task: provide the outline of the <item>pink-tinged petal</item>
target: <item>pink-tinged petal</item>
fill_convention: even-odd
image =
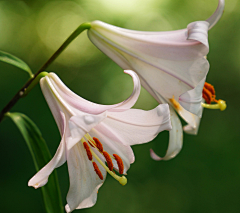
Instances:
[[[72,116],[69,121],[69,128],[71,136],[67,138],[67,149],[69,150],[77,143],[81,140],[81,138],[93,128],[97,125],[104,119],[106,118],[106,112],[103,113],[98,115],[93,115],[85,113],[78,113],[80,114],[76,116]]]
[[[163,32],[149,32],[129,30],[117,27],[104,23],[100,21],[95,21],[91,23],[92,27],[88,32],[88,35],[91,41],[102,51],[114,60],[119,57],[110,54],[105,53],[105,50],[110,49],[125,53],[145,62],[146,63],[150,63],[159,68],[164,70],[164,66],[160,62],[165,60],[170,61],[182,61],[193,60],[205,56],[208,52],[208,45],[200,43],[198,39],[196,41],[192,40],[187,40],[190,33],[188,33],[188,29],[184,29],[180,30]],[[205,24],[201,21],[199,25],[195,25],[198,31],[202,31],[204,36],[207,38],[207,30],[206,26],[208,26],[207,21]],[[129,64],[126,59],[124,64],[128,65]],[[122,69],[127,69],[130,67],[126,67]]]
[[[75,113],[76,115],[76,110],[91,114],[99,114],[107,110],[114,110],[116,107],[116,111],[124,110],[128,109],[127,107],[131,108],[135,103],[139,95],[140,91],[140,84],[138,76],[132,71],[128,70],[124,72],[128,74],[133,78],[134,85],[134,89],[132,95],[126,100],[120,103],[112,105],[103,105],[94,103],[86,100],[74,93],[61,81],[57,75],[53,73],[48,73],[50,74],[44,78],[48,78],[48,84],[51,85],[51,89],[54,88],[54,93],[57,93],[59,97],[61,97]]]
[[[172,129],[173,130],[169,131],[169,143],[167,152],[165,156],[163,157],[159,157],[151,148],[150,153],[150,154],[153,159],[158,161],[161,160],[169,160],[173,158],[179,153],[182,148],[183,140],[183,135],[181,122],[177,115],[174,111],[172,107],[170,105],[170,113],[171,117]]]
[[[88,30],[88,37],[97,48],[104,53],[116,63],[123,69],[126,70],[130,69],[133,70],[133,69],[129,64],[129,62],[122,54],[118,49],[111,45],[102,38],[101,35],[95,32],[93,34],[93,30]],[[94,23],[96,22],[95,20]]]
[[[56,98],[51,88],[51,87],[48,82],[48,79],[45,77],[40,80],[40,85],[44,96],[53,115],[56,122],[61,135],[62,137],[65,128],[64,123],[64,113],[65,115],[64,109],[62,109],[61,105],[57,99]]]
[[[170,130],[171,126],[169,114],[169,108],[167,104],[162,104],[154,109],[149,111],[145,111],[137,109],[132,109],[122,112],[109,112],[106,119],[101,122],[101,124],[95,127],[101,134],[107,135],[110,139],[125,145],[132,145],[144,143],[150,141],[156,137],[158,133],[164,130]]]
[[[49,176],[55,168],[60,167],[66,160],[66,150],[64,138],[65,136],[65,131],[62,137],[62,138],[62,139],[58,148],[54,156],[50,162],[45,166],[36,174],[29,180],[28,185],[34,187],[35,189],[43,186],[48,182],[48,178]],[[64,125],[66,123],[64,118]]]
[[[180,72],[184,72],[184,70],[188,70],[185,81],[182,81],[177,78],[167,74],[156,68],[149,65],[136,60],[133,58],[129,61],[131,61],[131,65],[134,70],[138,70],[138,73],[141,79],[144,79],[151,88],[153,88],[153,91],[157,92],[167,99],[169,99],[174,96],[177,101],[179,97],[184,98],[182,97],[186,96],[185,105],[184,105],[190,112],[194,113],[201,108],[201,97],[202,93],[201,88],[202,85],[196,83],[205,81],[206,72],[208,71],[209,67],[208,61],[204,58],[200,58],[194,62],[187,62],[176,64],[175,69],[173,66],[172,70],[177,69],[182,71]],[[196,87],[198,88],[194,90],[194,92],[189,93],[191,94],[190,98],[187,91],[191,90]],[[146,88],[151,94],[151,90],[146,87]],[[186,83],[188,77],[189,79],[188,83]],[[195,103],[191,103],[194,99]],[[148,69],[148,72],[144,71]]]
[[[188,111],[198,116],[201,116],[202,108],[201,104],[202,102],[202,94],[203,88],[205,81],[205,77],[195,88],[183,94],[179,97],[179,102],[181,105],[183,107]]]
[[[208,52],[208,44],[207,40],[208,32],[208,22],[196,22],[189,25],[189,29],[180,30],[168,32],[139,32],[120,28],[98,21],[94,21],[91,28],[88,33],[90,40],[102,51],[117,63],[124,69],[131,69],[137,72],[141,79],[144,79],[151,88],[166,98],[170,98],[173,96],[178,99],[179,96],[187,91],[195,88],[201,80],[205,78],[209,68],[208,62],[204,57]],[[149,88],[146,88],[150,93]]]
[[[188,35],[187,39],[192,40],[198,41],[205,45],[205,46],[209,48],[208,41],[208,33],[209,23],[205,21],[198,21],[196,22],[190,23],[187,27],[188,31]]]
[[[140,80],[136,73],[130,70],[124,72],[132,76],[134,84],[134,88],[131,96],[126,100],[118,104],[106,106],[95,104],[78,97],[67,88],[55,74],[51,73],[41,80],[41,86],[47,101],[62,134],[62,141],[56,154],[52,160],[35,176],[30,180],[29,184],[38,187],[46,184],[48,177],[52,170],[60,165],[67,160],[70,179],[70,188],[67,197],[68,204],[65,207],[66,211],[70,212],[74,210],[93,206],[96,202],[98,189],[102,184],[106,176],[106,172],[96,160],[96,162],[104,178],[98,176],[94,170],[92,163],[88,158],[86,151],[81,142],[80,142],[86,133],[89,133],[101,140],[105,150],[110,154],[117,154],[123,161],[125,173],[134,161],[134,155],[129,145],[147,142],[153,139],[161,130],[169,130],[171,127],[169,115],[169,109],[167,104],[161,105],[150,111],[146,111],[134,109],[129,109],[135,104],[140,92]],[[104,161],[102,154],[92,147],[92,154],[95,153]],[[118,171],[117,161],[113,160],[115,169]]]
[[[209,29],[210,29],[218,22],[221,17],[223,13],[225,4],[225,0],[218,0],[218,6],[216,10],[212,16],[206,20],[209,24]]]
[[[49,73],[49,75],[47,76],[50,80],[51,83],[59,95],[63,99],[73,108],[77,109],[80,111],[92,114],[98,114],[106,110],[108,108],[104,105],[101,105],[93,103],[82,98],[70,90],[61,80],[57,75],[53,73]]]
[[[97,38],[100,43],[104,41],[113,46],[121,50],[124,48],[124,51],[131,50],[129,49],[139,50],[139,53],[149,53],[149,56],[156,56],[156,50],[160,54],[159,58],[172,59],[176,58],[180,50],[180,48],[178,51],[176,47],[182,48],[183,52],[183,57],[191,57],[189,58],[199,57],[198,53],[193,51],[194,55],[190,56],[186,50],[191,49],[193,45],[200,44],[197,42],[186,40],[188,34],[186,29],[172,31],[152,32],[131,30],[118,27],[99,21],[94,21],[91,23],[91,27],[88,32],[90,39]],[[207,49],[200,45],[194,48],[202,51],[201,53],[205,56]],[[163,53],[162,50],[166,50],[167,55]],[[149,47],[150,49],[144,50],[144,47]],[[177,52],[172,52],[175,48]],[[169,55],[170,51],[173,55]],[[153,48],[155,52],[152,52]],[[129,48],[126,46],[129,45]],[[153,46],[156,45],[156,47]]]
[[[68,205],[64,208],[69,212],[70,212],[76,209],[88,208],[92,206],[96,203],[98,190],[103,183],[106,177],[106,170],[95,160],[103,176],[103,180],[100,179],[94,170],[93,166],[91,161],[89,161],[85,150],[82,143],[77,143],[69,152],[67,159],[69,174],[70,182],[70,186],[67,197],[67,201]]]
[[[125,175],[130,166],[134,161],[135,159],[134,154],[130,146],[123,145],[123,144],[118,142],[111,139],[106,135],[103,134],[98,131],[98,129],[101,129],[101,124],[94,128],[88,133],[93,137],[95,137],[99,139],[103,146],[104,151],[108,152],[111,155],[116,154],[121,157],[122,161],[123,159],[124,169],[124,173]],[[113,160],[114,168],[118,171],[117,161]],[[99,156],[104,162],[105,160],[105,159],[102,155],[100,156]]]

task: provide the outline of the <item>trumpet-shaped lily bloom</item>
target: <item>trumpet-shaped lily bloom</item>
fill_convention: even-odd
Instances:
[[[49,176],[54,169],[60,166],[67,161],[70,180],[70,186],[67,198],[67,204],[65,208],[68,213],[76,209],[86,208],[93,206],[96,202],[98,190],[105,180],[107,172],[123,185],[127,184],[127,180],[124,175],[129,168],[130,164],[134,162],[134,155],[130,145],[139,144],[151,141],[160,132],[164,130],[170,130],[171,126],[169,112],[169,108],[167,104],[162,104],[150,111],[145,111],[131,108],[135,103],[140,93],[140,81],[135,72],[128,70],[124,72],[132,76],[134,84],[134,88],[130,97],[123,102],[113,105],[102,105],[90,102],[80,97],[67,88],[57,76],[52,72],[40,80],[41,89],[50,108],[57,124],[62,138],[56,153],[51,161],[34,176],[30,180],[28,185],[37,188],[46,184]],[[114,169],[121,175],[115,174]]]
[[[186,29],[164,32],[148,32],[131,30],[125,29],[107,24],[100,21],[95,21],[91,23],[91,27],[88,31],[89,39],[103,52],[124,69],[130,69],[136,71],[140,78],[142,86],[160,103],[170,103],[177,111],[188,123],[184,130],[188,132],[196,135],[202,112],[202,91],[209,68],[209,64],[205,56],[209,53],[208,36],[208,30],[212,28],[218,21],[221,17],[225,4],[224,0],[219,0],[217,9],[211,17],[205,21],[197,21],[189,24]],[[178,129],[182,132],[181,124],[176,115],[171,118],[176,121],[176,125],[170,133],[175,135],[169,139],[173,138],[178,141],[174,146],[176,149],[171,156],[175,156],[179,152],[182,142],[182,134],[178,134],[174,133],[174,129]]]

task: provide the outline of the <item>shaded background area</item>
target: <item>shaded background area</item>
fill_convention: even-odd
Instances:
[[[90,213],[94,212],[117,213],[147,212],[151,213],[160,212],[164,213],[221,212],[240,212],[240,158],[239,154],[240,146],[240,133],[239,129],[240,115],[239,111],[240,77],[240,0],[227,0],[224,14],[220,21],[209,33],[210,52],[207,56],[211,66],[207,81],[215,86],[217,97],[227,101],[228,107],[225,112],[204,110],[198,136],[184,135],[184,142],[183,149],[177,157],[167,162],[154,162],[149,155],[149,149],[153,148],[158,154],[164,155],[168,142],[168,133],[163,131],[153,142],[132,147],[136,157],[136,161],[128,172],[128,184],[123,187],[109,175],[99,191],[97,204],[92,208],[74,211]],[[100,20],[118,26],[131,29],[149,31],[164,31],[185,28],[190,22],[207,19],[217,7],[217,0],[147,0],[84,0],[58,1],[30,0],[28,1],[0,1],[0,49],[13,54],[22,59],[36,72],[77,26],[86,21]],[[78,37],[48,69],[57,73],[67,86],[82,97],[94,102],[104,104],[114,104],[126,99],[131,93],[133,87],[131,77],[124,74],[120,68],[103,54],[88,40],[86,31]],[[36,190],[27,186],[27,182],[36,172],[29,152],[21,135],[10,119],[5,119],[0,125],[0,164],[1,168],[0,185],[0,198],[1,212],[26,212],[43,213],[44,209],[40,189]],[[60,136],[56,125],[38,85],[27,97],[19,101],[11,111],[25,113],[38,125],[53,155],[58,147]],[[0,110],[4,107],[16,92],[27,81],[28,75],[16,68],[0,62]],[[67,168],[66,164],[57,169],[64,205],[69,184]],[[142,88],[140,98],[134,108],[151,109],[157,105],[156,101]]]

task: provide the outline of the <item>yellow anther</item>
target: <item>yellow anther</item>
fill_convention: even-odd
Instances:
[[[124,186],[125,185],[127,184],[127,178],[124,176],[122,176],[121,178],[120,176],[119,183]]]
[[[227,106],[225,101],[219,99],[217,103],[218,104],[209,104],[201,103],[201,104],[204,108],[213,109],[221,109],[219,110],[224,111],[225,110]]]

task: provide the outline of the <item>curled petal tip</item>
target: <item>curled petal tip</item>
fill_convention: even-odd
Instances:
[[[139,79],[138,75],[136,74],[137,73],[132,70],[124,70],[124,73],[128,74],[133,77],[137,77],[135,78]]]
[[[65,211],[68,213],[72,212],[71,211],[71,210],[68,204],[65,206]]]
[[[153,150],[154,149],[150,149],[150,155],[153,160],[158,161],[162,160],[162,158],[157,155]]]
[[[209,24],[209,29],[210,29],[218,22],[222,15],[224,11],[225,1],[226,0],[218,0],[218,6],[216,10],[213,15],[206,20]]]
[[[129,70],[124,70],[124,74],[125,73],[129,74],[130,73],[135,71]]]
[[[34,187],[36,189],[40,187],[41,185],[39,183],[33,184],[29,181],[28,184],[29,187]]]
[[[113,111],[122,110],[126,110],[131,108],[136,102],[140,94],[141,87],[140,80],[138,76],[134,71],[130,70],[124,70],[124,73],[129,74],[132,78],[134,86],[132,94],[129,97],[129,98],[122,102],[116,107],[114,109],[110,109]]]
[[[36,189],[43,186],[48,182],[48,178],[46,178],[42,179],[37,176],[32,177],[29,181],[28,184],[29,187],[34,187]]]

